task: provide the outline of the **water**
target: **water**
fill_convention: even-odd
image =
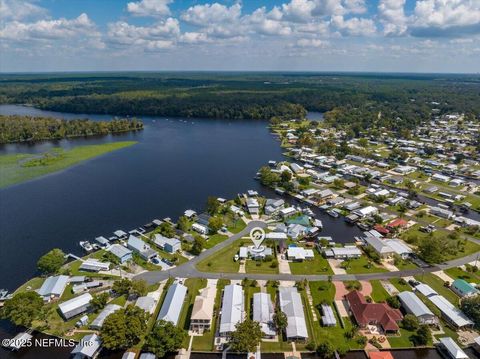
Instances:
[[[306,117],[308,120],[320,122],[321,121],[323,121],[324,117],[324,113],[322,112],[318,112],[310,111],[312,112],[308,112]]]

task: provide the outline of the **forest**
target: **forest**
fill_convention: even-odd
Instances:
[[[66,120],[54,118],[41,117],[21,116],[16,115],[8,116],[0,115],[0,143],[27,142],[34,142],[44,140],[60,139],[74,137],[80,137],[111,134],[129,131],[137,131],[143,129],[143,123],[137,119],[114,119],[110,121],[93,121],[85,119]]]
[[[464,112],[473,119],[480,115],[480,75],[446,75],[323,73],[160,73],[114,73],[27,75],[4,74],[0,76],[0,103],[28,104],[42,109],[67,112],[108,114],[121,116],[142,115],[237,119],[269,119],[276,117],[283,119],[303,118],[308,111],[326,112],[325,118],[331,125],[348,130],[356,135],[362,130],[374,128],[396,130],[411,129],[421,122],[430,119],[433,113]]]

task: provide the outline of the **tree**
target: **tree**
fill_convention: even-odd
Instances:
[[[272,172],[270,168],[266,166],[264,166],[259,170],[260,176],[260,182],[264,185],[268,186],[272,186],[280,181],[280,176],[276,173]]]
[[[342,189],[344,186],[345,181],[344,180],[340,178],[336,178],[333,182],[334,187],[337,189]]]
[[[132,287],[132,282],[130,279],[126,278],[122,278],[122,279],[114,281],[113,285],[112,286],[112,290],[119,295],[129,295],[130,291]]]
[[[177,227],[182,231],[187,232],[190,227],[190,223],[187,217],[185,216],[180,216],[177,222]]]
[[[386,301],[392,308],[399,309],[401,305],[400,301],[399,301],[398,297],[394,296],[391,296],[387,298]]]
[[[32,321],[39,317],[44,304],[43,299],[34,291],[30,291],[28,292],[23,292],[16,294],[10,299],[6,301],[0,312],[0,317],[6,319],[7,319],[16,325],[28,327],[31,325]]]
[[[95,294],[90,302],[90,303],[94,311],[97,312],[105,307],[107,303],[109,298],[109,294],[106,292],[96,295]]]
[[[282,311],[278,310],[276,310],[273,316],[273,321],[278,332],[281,332],[287,327],[288,323],[288,319],[286,315]]]
[[[153,353],[160,358],[165,357],[169,353],[175,352],[182,347],[182,344],[187,335],[185,331],[168,321],[161,320],[157,322],[152,330],[146,338],[145,347],[146,350]]]
[[[40,258],[37,263],[37,266],[40,271],[45,274],[52,274],[57,272],[62,266],[66,261],[64,252],[60,249],[56,248],[50,251],[41,257]]]
[[[335,357],[335,349],[332,344],[328,341],[324,341],[318,345],[316,350],[320,357],[326,359],[331,359]]]
[[[430,329],[427,325],[421,325],[412,339],[416,346],[422,346],[427,345],[431,336]]]
[[[404,329],[411,331],[416,330],[419,326],[419,322],[417,318],[417,317],[412,314],[406,314],[403,319],[402,321],[402,325]]]
[[[195,255],[199,255],[205,247],[206,242],[204,238],[199,235],[195,235],[194,238],[194,242],[190,251],[191,253]]]
[[[239,352],[251,352],[255,351],[258,344],[261,340],[263,336],[263,334],[259,323],[248,318],[244,321],[236,325],[235,330],[231,335],[230,344],[232,351]]]
[[[223,222],[221,218],[219,217],[210,217],[208,224],[209,229],[210,227],[211,232],[215,233],[222,228],[223,224]]]
[[[280,178],[281,182],[284,183],[289,182],[291,180],[292,176],[291,172],[287,170],[285,170],[281,173]]]
[[[100,332],[104,347],[108,349],[115,350],[126,349],[138,344],[141,338],[145,332],[147,327],[146,324],[147,316],[145,311],[133,305],[129,305],[125,308],[123,308],[109,315],[105,320]]]
[[[133,280],[131,283],[131,287],[129,293],[130,295],[137,296],[145,296],[148,292],[148,285],[146,281],[144,280]]]
[[[206,211],[211,215],[213,216],[214,215],[217,213],[220,206],[220,204],[217,198],[212,196],[209,196],[207,199]]]
[[[164,236],[168,238],[172,238],[174,237],[176,233],[174,227],[168,222],[162,222],[159,227],[159,232]]]
[[[461,303],[461,308],[464,313],[473,320],[474,323],[476,328],[480,328],[480,296],[474,296],[472,297],[468,297],[463,299]]]

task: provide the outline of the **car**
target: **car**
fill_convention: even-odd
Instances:
[[[239,255],[237,254],[234,255],[234,260],[235,262],[239,260]]]
[[[156,257],[154,257],[155,258],[152,258],[151,262],[154,264],[158,264],[156,265],[160,264],[160,260]]]
[[[165,258],[160,259],[163,260],[161,261],[167,264],[167,265],[172,266],[173,264],[174,263],[169,260]]]

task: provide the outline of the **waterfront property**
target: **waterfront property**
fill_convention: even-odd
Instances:
[[[403,308],[405,309],[406,313],[414,315],[418,319],[419,323],[423,324],[434,325],[438,323],[438,319],[422,301],[412,292],[405,291],[398,294],[398,297],[401,303]]]
[[[190,330],[200,332],[211,329],[214,308],[215,296],[216,290],[212,287],[207,286],[207,287],[202,289],[199,295],[196,296],[191,315],[190,320]]]
[[[95,330],[99,330],[101,329],[106,318],[111,314],[121,309],[122,307],[118,305],[114,304],[108,304],[99,314],[93,321],[90,325],[90,328]]]
[[[466,359],[470,358],[467,355],[458,345],[452,338],[449,337],[439,338],[439,342],[438,346],[441,352],[449,359]]]
[[[273,338],[276,334],[276,333],[273,327],[273,319],[274,309],[270,294],[261,292],[262,293],[255,293],[253,296],[253,320],[259,322],[264,336],[264,337],[269,338]]]
[[[80,264],[79,270],[86,271],[96,272],[103,271],[108,271],[110,268],[110,263],[108,262],[102,262],[98,260],[91,258],[89,258],[84,261]]]
[[[433,295],[428,298],[440,311],[444,320],[455,328],[467,328],[473,326],[473,322],[460,310],[451,303],[444,297],[440,295]]]
[[[96,358],[99,353],[101,349],[102,342],[100,336],[94,333],[95,334],[89,334],[83,337],[79,343],[74,348],[71,353],[75,359],[89,359]]]
[[[308,337],[308,333],[301,295],[300,295],[295,287],[280,287],[278,293],[280,309],[286,315],[288,323],[285,332],[287,340],[296,340],[305,341]]]
[[[243,288],[239,285],[233,284],[225,286],[223,295],[222,306],[219,331],[220,336],[228,337],[235,329],[237,323],[243,322],[245,316],[244,297],[244,293]]]
[[[130,235],[127,243],[127,247],[134,252],[139,254],[144,260],[150,260],[156,256],[157,256],[157,252],[150,247],[150,245],[149,245],[139,238],[135,236],[131,235]]]
[[[57,299],[61,297],[69,281],[69,277],[64,275],[57,276],[51,276],[46,278],[41,287],[36,291],[45,301],[49,301],[53,299]]]
[[[114,255],[116,257],[117,257],[121,264],[125,263],[131,260],[132,260],[132,254],[133,252],[129,249],[119,244],[114,244],[109,247],[108,251]]]
[[[155,244],[156,245],[161,249],[169,253],[176,253],[176,252],[181,250],[181,241],[176,238],[168,238],[160,234],[155,234],[155,236],[153,240]]]
[[[160,311],[158,315],[157,320],[163,320],[172,322],[175,325],[177,325],[179,318],[185,299],[187,292],[187,287],[177,281],[169,287]]]
[[[362,254],[362,252],[355,246],[347,246],[343,247],[335,247],[329,248],[324,250],[325,256],[328,258],[343,259],[347,259],[360,258]]]
[[[74,317],[87,311],[91,308],[90,302],[93,298],[91,294],[85,293],[81,295],[59,304],[59,310],[64,319],[68,320]]]
[[[368,303],[364,296],[359,291],[355,290],[345,295],[347,301],[351,312],[356,322],[360,327],[365,328],[369,325],[378,325],[386,333],[396,333],[399,329],[398,323],[403,319],[403,316],[399,310],[391,308],[387,303]]]

